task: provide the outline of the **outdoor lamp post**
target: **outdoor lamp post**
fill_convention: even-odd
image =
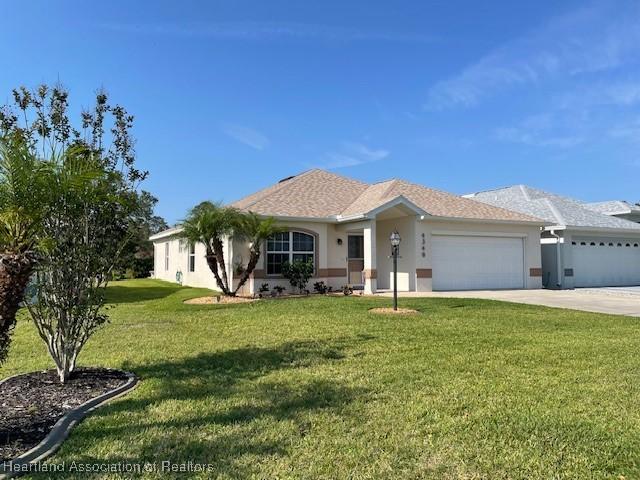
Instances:
[[[396,229],[390,236],[390,242],[392,247],[393,269],[393,310],[396,311],[397,309],[397,263],[398,259],[399,247],[401,240],[402,239]]]

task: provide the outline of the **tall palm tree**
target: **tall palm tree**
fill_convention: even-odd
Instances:
[[[247,266],[244,270],[233,293],[236,294],[247,281],[257,265],[260,258],[261,250],[261,246],[270,236],[283,230],[283,229],[275,224],[275,219],[271,217],[265,218],[261,218],[253,212],[248,212],[240,217],[236,233],[237,236],[242,238],[249,242],[250,256]]]
[[[218,286],[225,295],[233,295],[232,287],[229,282],[224,258],[223,237],[232,235],[239,223],[240,212],[232,207],[226,207],[216,203],[206,201],[199,204],[192,209],[182,224],[182,237],[192,243],[200,242],[205,245],[205,257],[208,265],[215,277]]]
[[[38,159],[22,140],[1,136],[0,141],[0,364],[5,360],[10,342],[10,337],[16,318],[17,311],[24,298],[25,291],[36,263],[36,248],[38,240],[38,234],[43,208],[46,203],[48,170],[47,164]]]

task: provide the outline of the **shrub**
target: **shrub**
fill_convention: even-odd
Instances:
[[[324,281],[314,282],[314,291],[318,293],[319,294],[326,294],[329,290],[329,286],[328,288]]]
[[[293,288],[298,288],[299,292],[303,293],[306,288],[306,286],[313,273],[314,268],[312,262],[294,261],[293,263],[285,262],[282,266],[282,272],[284,277],[288,279]]]

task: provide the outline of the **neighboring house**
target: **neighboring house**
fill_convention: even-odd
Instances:
[[[598,212],[579,201],[521,185],[467,195],[465,197],[495,206],[507,208],[544,219],[549,223],[544,229],[541,236],[542,250],[543,284],[549,288],[563,288],[640,285],[640,224]]]
[[[584,206],[589,209],[606,215],[613,216],[635,222],[640,224],[640,206],[629,203],[625,201],[605,201],[603,202],[584,203]]]
[[[393,288],[389,236],[396,229],[401,236],[398,282],[401,291],[527,288],[541,288],[541,255],[539,243],[540,231],[545,222],[534,216],[500,208],[396,179],[371,185],[326,171],[315,169],[290,177],[231,204],[238,209],[276,218],[287,230],[264,243],[259,264],[243,292],[247,294],[255,293],[262,284],[290,286],[280,273],[283,261],[311,260],[315,268],[313,282],[321,280],[335,289],[347,284],[369,292]],[[174,281],[179,270],[183,284],[215,288],[215,282],[205,262],[203,245],[190,246],[179,239],[179,229],[171,229],[151,237],[155,250],[155,278]],[[248,246],[244,243],[225,239],[227,270],[237,279],[236,269],[249,259]]]

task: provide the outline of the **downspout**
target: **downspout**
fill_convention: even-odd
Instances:
[[[555,230],[550,230],[550,234],[556,239],[556,251],[557,279],[556,283],[557,287],[562,288],[562,260],[561,249],[560,236],[555,233]]]

